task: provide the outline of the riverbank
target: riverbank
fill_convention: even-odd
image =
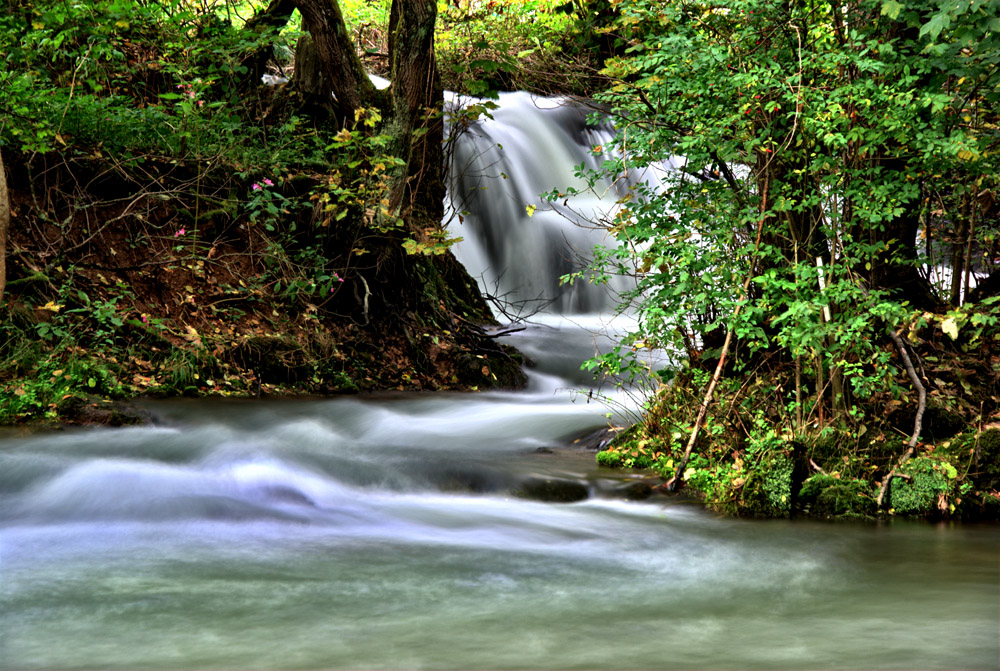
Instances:
[[[450,255],[408,256],[401,250],[377,264],[364,262],[333,268],[308,253],[310,239],[338,249],[357,231],[347,226],[327,236],[318,231],[287,241],[285,250],[273,241],[275,234],[245,216],[204,213],[193,221],[182,193],[166,204],[148,189],[127,189],[129,206],[97,200],[95,194],[78,194],[45,210],[37,208],[35,175],[44,174],[54,182],[81,178],[51,162],[29,165],[10,153],[12,210],[17,224],[12,230],[6,298],[0,310],[0,423],[103,421],[97,415],[79,412],[79,401],[97,398],[120,401],[138,397],[336,394],[383,389],[419,390],[513,388],[523,384],[522,359],[513,349],[498,345],[489,330],[495,323],[474,282]],[[274,197],[292,197],[295,186],[271,187]],[[106,421],[116,424],[123,416],[119,412]],[[284,224],[295,229],[294,214]],[[298,266],[314,258],[315,267]]]
[[[867,520],[891,517],[906,517],[936,520],[995,521],[1000,518],[1000,427],[994,403],[973,405],[971,401],[989,393],[990,378],[968,379],[963,387],[955,377],[974,365],[969,348],[955,348],[954,361],[948,361],[940,349],[931,356],[924,342],[924,360],[932,366],[938,391],[920,420],[919,437],[910,451],[905,442],[914,428],[914,411],[888,395],[877,395],[864,402],[855,400],[854,413],[827,418],[825,425],[813,419],[796,429],[794,413],[789,417],[781,390],[794,388],[788,371],[774,370],[766,377],[751,375],[723,378],[690,453],[685,454],[707,376],[703,371],[685,369],[671,386],[662,386],[648,404],[643,420],[622,432],[596,456],[599,463],[612,468],[654,469],[669,487],[676,476],[678,488],[700,499],[708,508],[736,517],[767,518],[802,517]]]

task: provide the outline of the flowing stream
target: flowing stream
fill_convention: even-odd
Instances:
[[[464,194],[461,257],[495,291],[522,302],[544,298],[546,309],[509,340],[537,362],[525,391],[469,394],[385,394],[316,400],[155,402],[148,407],[161,422],[146,428],[69,430],[28,435],[0,434],[0,667],[9,669],[638,668],[986,669],[998,667],[998,530],[995,526],[738,521],[719,518],[680,498],[628,501],[623,493],[644,475],[601,471],[575,439],[608,424],[607,408],[579,392],[591,383],[578,367],[622,321],[599,316],[611,303],[601,289],[579,287],[562,294],[556,278],[600,233],[575,227],[565,211],[545,210],[536,194],[567,186],[572,164],[593,160],[586,149],[603,137],[573,111],[515,93],[503,98],[493,121],[472,128],[455,157],[469,166],[453,189]],[[573,503],[549,503],[524,496],[532,483],[570,483],[588,496]],[[619,394],[613,407],[626,414],[635,402]]]

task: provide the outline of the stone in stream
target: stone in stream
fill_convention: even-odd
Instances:
[[[102,425],[115,427],[152,424],[154,419],[149,411],[126,402],[109,400],[91,396],[84,398],[71,396],[59,403],[58,410],[61,419],[65,424],[82,425]]]
[[[556,503],[570,503],[584,500],[589,497],[589,491],[587,486],[577,481],[554,478],[532,477],[521,482],[514,492],[517,496],[538,501]]]
[[[627,484],[617,489],[615,492],[627,500],[637,501],[649,499],[653,495],[654,491],[653,486],[646,482],[640,481],[636,481]]]

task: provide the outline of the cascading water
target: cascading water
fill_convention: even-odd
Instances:
[[[571,287],[560,284],[560,277],[580,269],[596,245],[609,245],[603,222],[610,220],[624,191],[621,181],[601,180],[593,190],[576,172],[580,165],[589,170],[600,169],[606,151],[610,153],[615,132],[607,125],[588,124],[588,109],[565,99],[548,99],[520,92],[501,94],[491,120],[482,120],[463,126],[451,155],[450,205],[460,223],[449,226],[465,239],[455,252],[474,276],[480,277],[484,291],[528,313],[542,310],[563,314],[609,313],[617,307],[619,292],[629,288],[625,278],[615,278],[608,286],[576,281]],[[579,192],[571,200],[544,201],[540,194],[571,189]],[[651,169],[643,178],[658,179]]]
[[[996,572],[1000,532],[994,527],[862,526],[721,520],[679,500],[628,503],[618,494],[631,476],[598,471],[592,453],[572,446],[571,439],[606,423],[605,408],[567,391],[587,384],[578,366],[597,346],[590,332],[558,319],[555,312],[576,313],[572,322],[591,323],[614,299],[587,287],[559,294],[563,260],[591,247],[595,233],[542,208],[526,217],[539,192],[571,185],[571,165],[593,160],[586,149],[606,139],[584,125],[578,112],[518,94],[502,98],[494,120],[481,123],[458,145],[456,159],[476,168],[462,173],[465,242],[459,253],[491,290],[517,299],[554,298],[547,316],[511,340],[538,362],[526,391],[473,394],[393,394],[323,400],[158,402],[149,406],[160,426],[0,436],[0,667],[5,668],[773,668],[995,668],[998,662]],[[574,483],[591,497],[567,506],[522,498],[528,483]],[[507,177],[477,181],[498,167]]]

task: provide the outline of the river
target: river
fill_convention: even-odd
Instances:
[[[720,518],[679,497],[626,501],[621,488],[638,475],[601,471],[573,439],[634,413],[636,399],[618,392],[609,407],[591,399],[578,363],[607,341],[593,334],[623,325],[598,314],[608,303],[590,288],[575,288],[567,298],[550,275],[496,272],[505,255],[528,258],[500,232],[490,244],[475,229],[496,224],[496,197],[512,202],[506,221],[516,218],[528,246],[548,250],[534,266],[560,266],[552,257],[584,247],[573,226],[564,230],[530,222],[566,220],[565,213],[540,209],[529,216],[523,200],[548,188],[531,179],[520,192],[501,191],[463,217],[467,241],[458,254],[492,286],[522,305],[540,296],[546,300],[528,328],[507,338],[536,361],[522,392],[376,394],[340,398],[250,401],[183,400],[148,403],[157,425],[122,429],[79,429],[0,437],[0,667],[8,669],[614,668],[909,669],[998,668],[999,530],[996,526],[915,523],[831,524],[808,521],[745,521]],[[512,147],[517,124],[549,123],[568,132],[583,152],[593,139],[582,125],[523,96],[507,98],[478,138]],[[577,483],[588,497],[567,505],[524,498],[525,483],[550,480]],[[570,173],[545,165],[538,174],[558,180]],[[549,140],[527,140],[537,152]]]

